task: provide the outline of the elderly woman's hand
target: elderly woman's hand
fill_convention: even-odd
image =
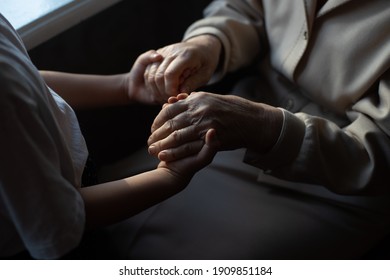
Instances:
[[[190,39],[186,41],[170,45],[157,50],[158,53],[163,57],[163,61],[158,61],[149,65],[144,74],[144,79],[150,92],[159,97],[161,102],[165,102],[171,96],[175,96],[182,92],[190,92],[204,85],[208,82],[218,66],[221,49],[221,44],[218,38],[211,35],[201,35]]]
[[[220,95],[204,92],[195,92],[186,98],[164,107],[155,120],[152,126],[152,134],[148,141],[150,154],[157,156],[162,160],[167,161],[175,160],[196,153],[200,150],[198,140],[203,139],[206,133],[209,129],[214,128],[216,132],[219,143],[218,150],[231,150],[243,147],[253,149],[261,153],[268,151],[277,142],[283,122],[283,114],[281,110],[261,103],[252,102],[237,96],[229,95]]]

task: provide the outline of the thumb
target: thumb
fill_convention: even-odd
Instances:
[[[137,58],[137,62],[145,67],[150,64],[152,63],[161,61],[163,58],[163,56],[156,51],[154,50],[150,50],[142,54]]]
[[[189,172],[193,174],[190,175],[193,176],[195,172],[196,172],[203,168],[212,162],[214,157],[216,154],[218,150],[219,144],[219,142],[216,136],[216,133],[214,129],[209,129],[206,133],[205,137],[204,144],[201,149],[198,153],[187,158],[188,159],[190,159],[191,164],[190,162],[188,169]]]
[[[206,132],[205,139],[205,144],[212,149],[217,150],[220,146],[220,142],[217,136],[216,130],[212,128]]]
[[[207,165],[212,162],[213,159],[217,152],[220,145],[218,140],[217,137],[215,129],[209,129],[206,134],[205,137],[205,143],[201,150],[197,156],[200,161],[201,161],[203,166]]]
[[[137,58],[132,67],[129,74],[130,74],[131,79],[137,82],[138,83],[143,83],[144,79],[144,74],[148,66],[153,63],[161,61],[164,58],[154,50],[150,50],[142,54]]]

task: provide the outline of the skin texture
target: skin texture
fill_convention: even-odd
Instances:
[[[217,68],[221,51],[221,43],[216,37],[209,35],[204,35],[195,37],[183,42],[167,46],[156,51],[163,57],[163,60],[154,62],[147,67],[144,76],[147,88],[153,95],[158,96],[162,102],[166,102],[167,98],[177,95],[182,92],[189,93],[193,91],[207,83]]]
[[[165,106],[155,120],[152,127],[152,134],[148,140],[149,148],[149,153],[165,161],[173,161],[197,153],[200,148],[197,139],[203,139],[206,132],[210,129],[215,129],[219,140],[219,150],[230,150],[243,147],[252,149],[260,153],[264,153],[270,150],[277,141],[283,124],[283,114],[279,109],[260,103],[255,103],[233,95],[220,95],[204,92],[197,92],[189,93],[208,82],[217,69],[223,54],[221,42],[213,35],[200,35],[179,43],[169,45],[156,51],[162,56],[162,60],[151,63],[145,70],[144,79],[146,86],[154,96],[158,96],[170,106]]]
[[[217,150],[218,143],[214,129],[207,129],[204,137],[192,141],[197,148],[196,153],[192,153],[175,161],[166,162],[162,160],[155,170],[119,180],[78,189],[84,201],[86,216],[86,228],[90,229],[112,224],[127,218],[175,194],[185,188],[196,172],[211,162]],[[90,108],[115,105],[122,105],[134,102],[149,104],[155,104],[160,100],[157,95],[149,91],[144,81],[144,73],[149,64],[162,60],[161,55],[152,50],[141,55],[134,64],[130,72],[112,76],[84,75],[47,71],[41,71],[42,76],[47,84],[66,100],[73,108]]]
[[[218,146],[220,150],[231,150],[243,147],[252,149],[260,153],[264,153],[271,149],[278,139],[283,122],[283,114],[281,110],[265,104],[252,102],[237,96],[229,95],[218,95],[206,92],[195,92],[190,95],[182,94],[175,98],[168,99],[172,104],[165,106],[155,120],[152,126],[152,134],[148,140],[149,148],[149,153],[157,157],[161,160],[167,161],[176,160],[198,151],[200,147],[196,144],[196,140],[204,138],[205,133],[211,128],[215,129],[219,140]]]

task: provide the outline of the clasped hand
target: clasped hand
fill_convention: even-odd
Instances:
[[[217,68],[221,47],[219,40],[213,36],[209,35],[204,35],[192,38],[184,42],[173,44],[157,50],[156,52],[163,57],[163,60],[155,61],[146,67],[143,77],[147,88],[152,96],[158,100],[161,104],[166,102],[167,98],[177,95],[182,92],[188,93],[207,83]]]
[[[231,150],[243,147],[251,148],[260,152],[264,152],[271,148],[275,143],[277,139],[283,119],[281,111],[273,107],[264,104],[252,102],[240,97],[232,95],[221,95],[204,92],[195,92],[185,98],[188,95],[179,95],[176,102],[163,107],[163,108],[156,118],[152,126],[152,134],[148,140],[149,148],[149,153],[164,161],[173,161],[198,152],[201,146],[198,140],[203,139],[206,133],[209,129],[214,129],[216,132],[219,150]],[[277,120],[277,123],[272,123],[271,120]],[[272,116],[279,116],[275,118]]]
[[[165,47],[156,51],[161,59],[150,60],[148,65],[143,64],[140,70],[144,71],[142,79],[140,76],[141,72],[137,73],[138,79],[144,90],[158,102],[163,103],[168,101],[156,118],[152,126],[152,133],[148,141],[150,154],[156,156],[163,162],[172,162],[199,153],[203,148],[207,133],[212,130],[218,144],[213,146],[220,150],[231,150],[243,147],[250,148],[262,153],[266,152],[276,143],[283,121],[283,114],[280,110],[262,103],[256,103],[234,95],[221,95],[205,92],[194,92],[188,95],[192,91],[208,82],[218,66],[221,50],[221,43],[216,37],[209,35],[202,35],[183,42]]]

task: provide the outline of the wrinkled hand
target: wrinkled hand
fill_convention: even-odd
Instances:
[[[164,107],[155,120],[152,126],[152,134],[148,140],[149,148],[150,153],[164,160],[173,160],[184,156],[190,153],[195,153],[199,147],[196,145],[196,141],[204,138],[205,134],[210,128],[214,128],[217,133],[217,137],[221,142],[220,149],[224,150],[237,148],[244,145],[241,134],[236,132],[241,128],[240,120],[243,118],[238,118],[233,112],[238,111],[245,113],[244,109],[235,110],[231,107],[241,106],[233,103],[231,99],[236,97],[219,95],[203,92],[194,92],[185,99],[175,103]]]
[[[125,79],[124,84],[125,90],[129,98],[130,102],[138,102],[146,104],[157,104],[161,102],[159,96],[154,95],[147,87],[145,83],[144,76],[145,70],[150,64],[155,63],[162,60],[162,56],[155,51],[151,50],[140,55],[135,62],[130,72],[125,75]]]
[[[182,92],[190,92],[207,83],[215,71],[218,65],[221,48],[221,44],[216,37],[209,35],[202,35],[190,39],[184,42],[173,44],[157,50],[157,51],[164,59],[148,66],[144,74],[144,78],[150,91],[156,96],[159,96],[160,103],[164,103],[171,96],[175,96]]]
[[[220,95],[204,92],[195,92],[186,98],[175,103],[165,106],[156,118],[152,126],[152,134],[148,140],[149,148],[149,153],[165,161],[175,160],[197,152],[200,148],[196,144],[198,139],[203,139],[207,131],[211,128],[215,129],[219,142],[218,146],[219,150],[231,150],[243,147],[250,148],[263,152],[270,148],[275,144],[280,132],[283,121],[283,113],[278,109],[264,104],[252,102],[237,96],[229,95]]]

